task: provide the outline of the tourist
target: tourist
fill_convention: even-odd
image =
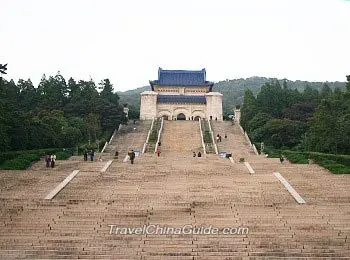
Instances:
[[[225,134],[225,139],[227,139],[227,134]]]
[[[86,149],[84,151],[84,161],[87,161],[88,159],[88,153]]]
[[[51,156],[51,168],[54,168],[55,166],[56,155],[54,154],[52,155]]]
[[[197,157],[201,157],[201,152],[199,150],[198,155]]]
[[[93,161],[94,159],[94,150],[91,150],[90,153],[90,160]]]
[[[104,161],[102,160],[102,156],[100,156],[98,160],[100,162]]]
[[[158,156],[159,157],[161,152],[159,148],[156,150],[157,157]]]
[[[282,164],[284,160],[284,156],[282,154],[280,157],[280,163]]]
[[[220,134],[219,136],[219,142],[221,142],[221,139],[222,141]]]
[[[193,157],[196,157],[196,153],[194,151],[193,153]]]
[[[161,141],[159,141],[158,144],[158,146],[161,146]]]
[[[134,163],[135,155],[134,151],[132,149],[131,152],[129,156],[130,156],[130,159],[132,165]]]
[[[115,153],[115,159],[118,159],[119,153],[117,150]]]
[[[50,167],[51,159],[51,155],[49,154],[47,154],[45,158],[46,163],[46,167],[49,168]]]

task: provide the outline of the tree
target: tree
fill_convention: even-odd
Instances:
[[[281,112],[284,106],[283,96],[283,92],[281,87],[278,81],[275,81],[275,82],[271,84],[267,83],[263,85],[260,92],[257,96],[257,100],[258,110],[265,113],[269,114],[273,117],[278,118],[281,116]]]
[[[240,123],[243,128],[246,129],[248,122],[254,117],[257,112],[257,107],[256,100],[251,90],[247,89],[245,92],[244,97],[244,102],[242,107]]]
[[[294,104],[290,107],[284,108],[282,111],[282,116],[289,119],[293,120],[297,120],[305,122],[310,118],[311,118],[314,113],[316,109],[316,105],[314,103],[308,102],[300,102],[295,104]]]
[[[263,127],[260,133],[265,144],[270,145],[276,148],[286,147],[291,148],[295,146],[301,142],[302,136],[306,129],[306,124],[299,121],[295,121],[287,119],[272,119],[266,123]]]
[[[320,93],[319,95],[321,99],[324,99],[328,97],[332,94],[332,90],[331,89],[327,83],[325,83],[321,89]]]

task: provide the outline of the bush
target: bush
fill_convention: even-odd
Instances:
[[[71,155],[71,152],[67,151],[59,151],[61,152],[57,152],[56,155],[56,160],[64,160],[68,159]]]
[[[204,137],[204,143],[208,144],[212,144],[212,140],[211,135],[209,130],[207,131],[205,131],[204,134],[203,139]]]
[[[283,151],[282,153],[290,162],[300,164],[308,164],[309,162],[308,158],[308,154],[306,153],[295,152],[289,151]]]
[[[270,147],[265,147],[265,151],[270,157],[274,158],[278,158],[283,153],[287,158],[287,159],[293,163],[306,164],[308,163],[308,159],[314,160],[314,162],[330,171],[335,174],[350,174],[350,155],[343,155],[327,154],[315,152],[299,152],[287,150],[283,150],[273,149]]]
[[[72,152],[71,149],[64,149],[54,148],[50,148],[46,149],[41,149],[33,150],[19,151],[9,152],[0,154],[0,169],[9,170],[23,170],[29,167],[32,163],[32,162],[40,160],[40,156],[44,156],[47,154],[56,154],[57,160],[63,160],[69,158]]]
[[[2,164],[0,168],[4,170],[24,170],[29,167],[32,163],[32,161],[24,159],[16,159],[18,158],[9,160]]]
[[[40,159],[40,155],[39,157],[38,153],[29,153],[25,154],[22,154],[15,158],[17,159],[21,159],[26,160],[31,162],[34,161],[39,161]]]

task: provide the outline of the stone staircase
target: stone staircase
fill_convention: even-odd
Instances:
[[[110,143],[106,148],[103,154],[105,155],[109,155],[113,156],[117,150],[120,156],[124,156],[131,150],[138,150],[142,151],[143,146],[146,141],[148,133],[150,129],[151,125],[151,120],[145,120],[143,121],[138,121],[134,124],[130,122],[128,125],[124,125],[117,133]]]
[[[162,153],[174,153],[179,154],[190,155],[194,152],[198,153],[200,151],[203,155],[203,150],[201,140],[199,125],[198,121],[185,121],[181,120],[177,121],[170,121],[164,120],[163,131],[161,138],[161,148]]]
[[[256,174],[250,175],[243,163],[232,163],[228,160],[212,154],[194,158],[186,153],[186,141],[180,146],[166,146],[167,142],[181,130],[179,124],[188,122],[166,122],[161,148],[166,150],[159,158],[153,154],[146,154],[136,158],[133,165],[115,159],[105,174],[99,171],[105,162],[84,162],[77,157],[67,161],[57,162],[57,168],[47,169],[38,165],[27,171],[0,171],[0,259],[117,259],[160,260],[189,259],[193,260],[250,259],[350,259],[350,207],[350,175],[335,175],[316,165],[296,165],[252,154],[249,147],[241,145],[244,141],[242,133],[234,128],[227,129],[228,140],[236,140],[232,151],[236,157],[244,156],[254,169]],[[219,228],[218,234],[126,234],[116,233],[116,228],[135,228],[149,226],[180,228],[186,225]],[[77,176],[52,200],[42,200],[46,195],[73,170],[81,169]],[[275,171],[280,172],[305,200],[306,204],[299,205],[273,175]],[[248,228],[248,233],[236,234],[222,234],[227,227],[234,231],[240,228]],[[194,126],[182,124],[183,128],[195,130]]]
[[[216,138],[217,134],[221,135],[221,142],[217,142],[218,152],[224,152],[231,153],[233,158],[243,157],[254,154],[253,149],[249,145],[247,141],[241,131],[237,123],[233,125],[230,121],[210,121],[211,123],[213,133]],[[226,133],[227,138],[224,137]]]

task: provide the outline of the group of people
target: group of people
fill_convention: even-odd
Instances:
[[[45,158],[46,166],[47,168],[51,168],[49,167],[53,168],[55,167],[56,155],[54,154],[47,154]]]
[[[202,157],[200,150],[197,155],[196,152],[193,152],[193,157]]]
[[[222,140],[222,138],[220,134],[217,134],[216,139],[217,142],[221,142]],[[227,139],[227,135],[225,134],[224,138]]]
[[[93,161],[94,159],[94,150],[90,150],[90,151],[89,153],[86,149],[84,152],[84,161],[87,161],[88,159],[88,155],[90,155],[90,160]]]

